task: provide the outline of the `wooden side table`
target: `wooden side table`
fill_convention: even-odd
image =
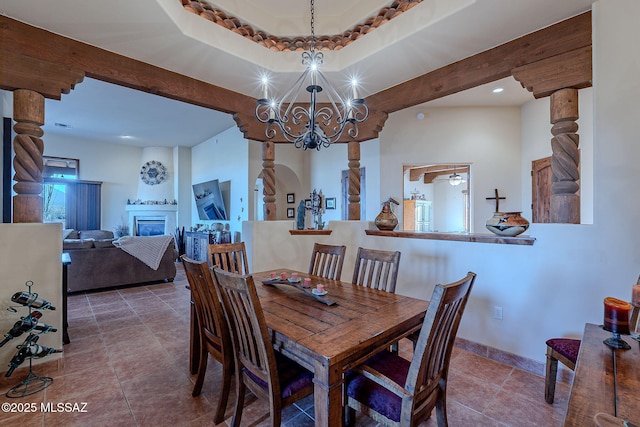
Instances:
[[[602,342],[612,335],[603,329],[601,325],[586,324],[579,352],[566,415],[564,423],[565,427],[573,426],[581,427],[594,425],[594,416],[599,413],[603,413],[626,420],[630,423],[640,424],[640,401],[637,397],[640,393],[640,373],[637,368],[640,364],[640,342],[636,341],[626,334],[621,337],[632,347],[628,350],[612,349]]]

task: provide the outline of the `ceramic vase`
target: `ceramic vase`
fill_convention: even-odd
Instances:
[[[486,221],[486,228],[490,231],[497,235],[502,236],[514,237],[526,231],[529,227],[529,221],[522,217],[520,212],[495,212],[493,216]]]
[[[395,214],[391,211],[390,202],[388,201],[383,203],[383,206],[381,211],[375,219],[375,224],[378,229],[382,230],[386,230],[390,231],[395,229],[398,224],[398,220]]]

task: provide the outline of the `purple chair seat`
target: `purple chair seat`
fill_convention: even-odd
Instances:
[[[401,398],[392,392],[359,374],[351,370],[346,376],[347,386],[347,395],[392,420],[398,422],[400,421],[401,407]],[[385,350],[367,360],[364,364],[383,374],[402,386],[404,386],[409,370],[411,362],[389,351]]]
[[[579,350],[581,341],[576,339],[560,338],[554,338],[546,341],[546,345],[550,347],[557,352],[571,361],[575,364],[577,360]]]
[[[275,354],[281,391],[282,398],[288,397],[303,389],[312,385],[313,378],[313,374],[295,362],[289,359],[281,354],[276,352]],[[254,382],[267,390],[268,384],[245,369],[246,373]]]

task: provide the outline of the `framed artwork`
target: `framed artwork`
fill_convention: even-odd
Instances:
[[[312,204],[311,199],[305,199],[305,206],[307,209],[311,209],[312,208]]]
[[[287,208],[287,218],[293,218],[294,216],[294,208]]]
[[[287,203],[295,203],[295,194],[293,193],[287,193]]]
[[[336,209],[336,198],[326,198],[325,201],[325,209],[329,210],[330,209]]]

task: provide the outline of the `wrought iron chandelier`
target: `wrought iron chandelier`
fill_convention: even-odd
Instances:
[[[255,115],[260,122],[267,124],[264,135],[271,140],[276,134],[276,125],[281,131],[285,139],[297,148],[320,150],[321,147],[327,147],[340,139],[346,128],[348,136],[355,139],[358,134],[358,124],[368,119],[369,111],[364,99],[357,96],[357,80],[351,79],[351,93],[342,96],[334,89],[320,70],[323,60],[323,53],[315,50],[314,0],[311,0],[311,31],[310,50],[302,53],[302,64],[307,68],[281,99],[269,98],[269,82],[265,76],[262,80],[263,97],[257,100]],[[296,102],[304,89],[310,94],[310,104],[306,106]],[[318,93],[324,92],[328,101],[323,106],[318,105]]]

